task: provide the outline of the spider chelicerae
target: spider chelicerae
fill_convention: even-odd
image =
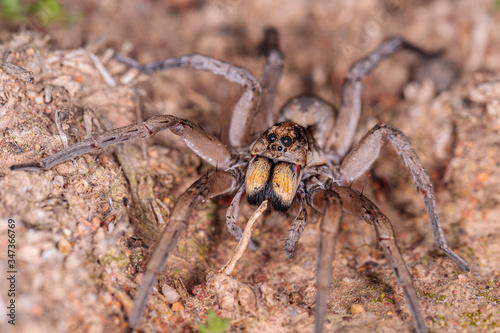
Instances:
[[[444,252],[464,271],[470,271],[468,264],[448,247],[439,219],[433,187],[428,175],[406,136],[394,126],[380,122],[364,136],[356,147],[351,149],[361,110],[362,78],[375,68],[380,61],[399,50],[406,49],[427,57],[433,56],[397,37],[388,38],[375,50],[352,65],[343,82],[341,100],[338,110],[316,97],[308,96],[294,98],[285,105],[277,115],[274,111],[274,98],[283,67],[283,59],[278,46],[278,35],[276,29],[268,28],[265,34],[264,47],[267,59],[260,82],[247,70],[203,55],[193,54],[142,65],[129,58],[117,55],[118,60],[147,73],[179,67],[210,72],[242,86],[244,91],[234,108],[229,131],[230,149],[221,143],[219,139],[203,130],[193,122],[170,115],[153,116],[141,123],[111,130],[82,141],[38,162],[11,166],[11,170],[34,170],[47,169],[80,155],[122,142],[150,137],[166,129],[179,136],[198,155],[215,168],[191,185],[178,199],[170,215],[170,219],[150,260],[128,321],[133,329],[139,325],[150,293],[181,233],[185,230],[190,217],[197,204],[203,200],[222,195],[234,194],[226,215],[226,221],[228,232],[238,240],[242,238],[242,229],[236,224],[241,198],[245,194],[250,204],[258,205],[268,201],[276,210],[287,211],[292,204],[298,205],[298,212],[289,231],[285,247],[287,257],[293,259],[297,243],[307,223],[307,205],[324,216],[321,220],[317,273],[317,290],[315,316],[315,332],[322,332],[326,314],[328,290],[330,283],[336,240],[343,213],[350,214],[373,225],[380,245],[402,290],[418,332],[427,332],[427,327],[410,274],[396,242],[391,222],[367,197],[350,187],[351,183],[367,171],[376,159],[385,141],[389,141],[408,169],[423,197],[438,248]],[[256,138],[253,133],[263,133]]]

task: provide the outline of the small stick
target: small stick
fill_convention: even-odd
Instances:
[[[104,80],[109,87],[116,87],[117,84],[115,80],[102,63],[100,59],[93,53],[87,50],[85,50],[87,54],[93,62],[97,70],[101,75]]]
[[[63,115],[60,115],[59,112],[63,109],[58,109],[55,111],[55,115],[54,117],[56,125],[58,131],[63,144],[64,148],[68,148],[68,140],[66,135],[63,130],[62,125],[62,121]]]
[[[9,62],[0,62],[0,68],[1,68],[10,75],[15,77],[28,83],[34,83],[34,79],[33,72],[23,68],[19,66]]]
[[[250,239],[255,223],[260,216],[267,208],[268,200],[264,200],[258,208],[253,214],[246,225],[241,238],[237,246],[234,254],[231,258],[221,270],[221,271],[227,275],[231,275],[237,263],[241,258],[249,243]]]

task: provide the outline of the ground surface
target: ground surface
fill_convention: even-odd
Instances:
[[[431,85],[410,81],[410,69],[419,59],[404,52],[391,58],[365,79],[364,106],[357,139],[379,121],[390,122],[406,132],[434,182],[443,226],[451,246],[471,264],[472,273],[463,273],[435,247],[422,199],[396,155],[388,147],[372,170],[352,186],[363,190],[393,221],[401,249],[409,265],[429,328],[434,332],[500,331],[500,160],[498,152],[500,139],[500,13],[489,1],[355,1],[247,1],[87,1],[81,4],[64,4],[68,10],[81,15],[76,23],[45,28],[30,26],[22,32],[12,35],[13,26],[0,22],[0,59],[33,71],[33,84],[9,70],[0,69],[0,307],[4,310],[13,298],[16,306],[16,326],[9,325],[3,313],[0,322],[1,332],[119,332],[127,329],[127,317],[148,258],[175,200],[188,186],[209,168],[171,134],[78,158],[42,173],[10,172],[7,166],[38,160],[63,148],[55,120],[57,110],[70,144],[108,128],[122,126],[157,113],[178,115],[195,121],[227,143],[228,118],[241,89],[210,75],[178,70],[152,75],[138,75],[110,58],[115,51],[145,62],[188,53],[201,53],[245,67],[259,78],[263,62],[257,51],[263,28],[272,24],[279,30],[286,66],[276,102],[277,108],[293,96],[311,92],[337,105],[341,81],[350,64],[377,46],[388,35],[398,34],[429,50],[444,49],[462,73],[451,89],[435,95]],[[283,249],[290,216],[270,214],[254,233],[261,249],[246,252],[233,277],[220,286],[205,284],[208,269],[217,270],[228,260],[236,244],[225,230],[223,217],[229,202],[224,198],[202,205],[173,253],[149,303],[141,331],[197,331],[211,311],[231,320],[228,331],[271,332],[303,332],[312,330],[314,306],[314,278],[318,225],[310,224],[303,234],[295,260],[287,261]],[[337,246],[329,301],[328,332],[372,332],[413,331],[412,321],[389,266],[375,244],[372,227],[346,217]],[[15,221],[15,297],[8,296],[8,222],[9,217]],[[106,83],[87,51],[95,53],[116,81],[115,88]],[[245,223],[254,208],[245,206],[240,222]],[[254,304],[244,295],[258,295]]]

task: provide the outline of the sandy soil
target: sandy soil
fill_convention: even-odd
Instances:
[[[178,70],[149,75],[139,74],[112,59],[114,52],[127,55],[144,62],[197,52],[243,66],[260,78],[264,60],[257,54],[264,27],[272,25],[279,29],[286,64],[276,101],[277,109],[293,96],[312,92],[337,106],[342,79],[351,64],[377,46],[387,36],[397,34],[428,50],[446,49],[446,57],[455,62],[460,74],[451,88],[437,94],[430,83],[413,81],[411,69],[419,62],[418,57],[404,52],[389,58],[364,80],[363,111],[356,140],[379,121],[390,122],[408,135],[434,182],[443,226],[450,245],[471,264],[472,273],[464,273],[436,248],[421,196],[396,154],[387,146],[373,168],[353,185],[374,201],[393,222],[400,245],[413,277],[429,328],[435,332],[500,332],[500,194],[500,159],[497,152],[500,139],[500,14],[492,1],[298,1],[121,1],[64,3],[68,11],[80,14],[78,22],[42,27],[32,24],[20,30],[5,22],[0,22],[0,220],[0,308],[5,309],[15,299],[16,325],[10,325],[3,309],[0,332],[119,332],[127,330],[127,316],[149,256],[178,196],[209,167],[173,136],[169,134],[80,157],[41,173],[10,172],[9,165],[36,161],[63,148],[60,132],[65,134],[71,144],[109,128],[121,126],[161,113],[190,118],[226,142],[230,113],[242,90],[209,74]],[[318,224],[309,224],[300,241],[296,259],[288,261],[283,248],[291,216],[269,213],[253,234],[261,248],[246,252],[233,275],[220,285],[206,283],[206,278],[228,260],[237,244],[225,230],[224,215],[230,199],[223,198],[201,205],[170,259],[153,293],[140,329],[144,331],[197,331],[211,310],[230,321],[229,332],[311,332],[313,323]],[[346,216],[336,250],[326,327],[329,332],[412,332],[413,324],[401,292],[369,226]],[[15,297],[8,296],[9,283],[9,219],[15,220]],[[115,86],[106,81],[89,54],[95,54],[115,81]],[[8,68],[8,62],[32,71],[33,79]],[[255,207],[244,206],[240,222],[245,223]],[[241,295],[257,295],[254,304]],[[57,128],[55,118],[61,118],[61,131]]]

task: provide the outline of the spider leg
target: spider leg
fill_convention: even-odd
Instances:
[[[132,310],[129,317],[130,326],[133,328],[137,327],[140,323],[148,298],[155,283],[157,274],[161,272],[170,253],[176,244],[182,232],[186,229],[188,221],[193,211],[198,203],[213,197],[231,192],[238,188],[241,182],[241,178],[228,172],[219,170],[220,171],[212,171],[198,180],[187,189],[179,198],[174,207],[170,216],[170,221],[163,232],[159,242],[150,259],[144,277],[143,282],[135,298]]]
[[[360,193],[351,188],[342,186],[332,188],[340,197],[342,201],[342,207],[344,211],[357,217],[374,226],[380,247],[383,249],[384,253],[392,268],[394,274],[399,285],[402,289],[408,307],[415,322],[417,332],[422,333],[428,331],[419,301],[413,285],[411,276],[409,272],[403,257],[395,241],[394,231],[390,220],[367,198]]]
[[[340,167],[341,183],[346,185],[358,178],[369,169],[378,156],[381,148],[386,139],[390,141],[394,149],[407,167],[415,182],[418,190],[422,193],[436,243],[439,249],[446,253],[463,271],[470,271],[469,265],[462,258],[449,248],[444,235],[438,213],[435,196],[432,183],[420,160],[412,147],[408,138],[398,129],[391,125],[383,123],[379,123],[365,135],[356,148],[352,149],[344,159]]]
[[[39,162],[15,165],[10,167],[11,170],[40,170],[49,169],[54,166],[78,156],[95,151],[116,144],[138,139],[147,138],[153,136],[166,129],[168,129],[173,133],[180,136],[193,151],[202,158],[213,166],[224,167],[230,163],[231,159],[231,154],[223,144],[215,137],[205,132],[197,125],[187,120],[181,119],[171,115],[157,115],[149,118],[145,121],[141,123],[107,131],[96,136],[79,142],[74,145],[62,150],[55,154],[44,158]]]
[[[259,112],[257,113],[255,127],[255,132],[259,133],[263,132],[276,123],[274,108],[274,101],[278,85],[283,69],[284,64],[282,54],[279,48],[279,36],[277,30],[274,28],[267,28],[265,31],[265,38],[260,48],[266,57],[266,61],[260,82],[262,89],[262,99]]]
[[[314,333],[322,333],[327,309],[327,302],[331,280],[331,276],[333,265],[333,261],[335,253],[335,246],[339,229],[340,222],[342,217],[341,201],[338,194],[332,190],[315,188],[309,193],[312,205],[314,208],[323,214],[322,220],[320,226],[320,238],[318,259],[316,276],[317,282],[317,292],[315,302],[315,324]]]
[[[379,47],[369,54],[352,65],[345,77],[342,88],[341,101],[339,109],[339,113],[336,126],[327,146],[329,151],[333,152],[341,158],[345,155],[351,146],[360,116],[361,108],[361,100],[362,84],[361,79],[375,68],[385,58],[402,49],[411,51],[428,58],[440,55],[442,53],[429,53],[411,44],[399,37],[390,37],[383,42]]]
[[[292,224],[292,226],[289,231],[288,236],[285,247],[287,259],[293,259],[295,256],[296,245],[302,234],[306,225],[307,221],[307,216],[306,203],[304,199],[300,199],[300,205],[299,212]]]
[[[240,241],[242,236],[242,231],[240,227],[236,222],[238,218],[239,214],[239,208],[242,195],[245,193],[245,186],[242,185],[234,196],[228,209],[226,212],[226,216],[225,220],[227,229],[230,234],[238,241]],[[256,244],[250,239],[249,242],[248,248],[252,250],[257,250],[258,248]]]
[[[197,54],[193,54],[168,59],[161,61],[144,64],[140,64],[134,60],[124,56],[119,55],[115,55],[115,59],[130,66],[138,69],[144,72],[149,73],[172,68],[191,68],[197,70],[205,71],[222,77],[243,87],[244,91],[234,108],[229,131],[229,139],[232,147],[240,147],[247,146],[252,140],[252,135],[255,117],[258,111],[261,100],[262,90],[259,81],[246,69],[209,57]]]

